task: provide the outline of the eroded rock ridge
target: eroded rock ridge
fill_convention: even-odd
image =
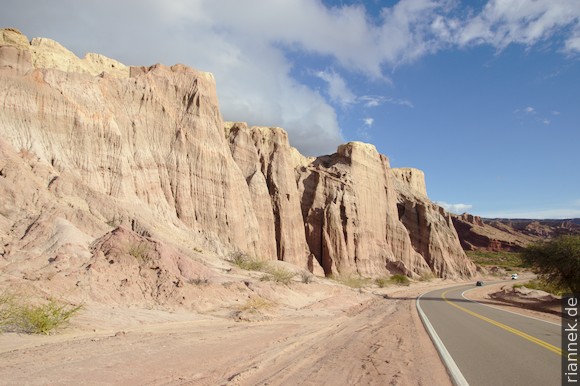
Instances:
[[[50,39],[28,39],[17,30],[5,29],[0,31],[0,198],[0,270],[19,277],[31,276],[30,270],[23,273],[18,262],[30,261],[36,275],[47,275],[47,264],[57,262],[71,271],[80,267],[108,267],[97,261],[115,253],[109,241],[105,251],[102,240],[114,240],[120,225],[129,239],[139,237],[172,245],[173,260],[184,266],[182,255],[204,260],[201,252],[222,256],[237,250],[263,260],[283,260],[320,275],[359,275],[375,278],[399,272],[416,278],[431,272],[440,277],[460,277],[473,275],[476,269],[463,253],[449,214],[428,199],[422,172],[412,169],[391,169],[387,158],[369,144],[354,142],[341,145],[335,154],[312,158],[303,157],[289,144],[287,132],[279,128],[249,127],[244,123],[225,123],[221,118],[213,75],[181,66],[128,67],[104,56],[89,54],[83,60]],[[179,278],[180,269],[172,268],[171,274]]]

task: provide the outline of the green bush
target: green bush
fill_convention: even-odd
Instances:
[[[14,322],[18,308],[16,305],[15,296],[10,294],[2,294],[0,297],[0,332],[3,332],[9,330]]]
[[[395,274],[389,278],[389,281],[394,284],[401,285],[409,285],[410,283],[409,279],[407,276],[400,274]]]
[[[387,278],[376,278],[375,280],[375,284],[380,288],[384,288],[388,286],[389,284],[389,279]]]
[[[533,244],[524,249],[522,255],[524,260],[531,265],[534,272],[539,275],[540,279],[556,288],[561,288],[569,291],[573,293],[580,293],[580,236],[565,235],[554,239]]]
[[[35,305],[23,303],[13,295],[3,294],[0,298],[0,332],[13,332],[33,334],[48,334],[62,326],[70,320],[70,318],[80,310],[83,306],[70,306],[59,302],[53,299],[49,299],[47,304]]]

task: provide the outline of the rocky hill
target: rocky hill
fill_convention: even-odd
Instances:
[[[151,276],[147,287],[159,291],[167,285],[194,278],[196,269],[224,269],[228,255],[237,251],[261,260],[281,260],[320,275],[380,277],[398,272],[416,278],[431,271],[440,277],[467,277],[475,274],[475,266],[466,258],[449,214],[428,199],[422,172],[412,169],[391,169],[387,157],[378,153],[373,145],[354,142],[341,145],[335,154],[312,158],[305,157],[289,145],[287,132],[279,128],[249,127],[244,123],[226,123],[221,118],[213,75],[183,66],[130,67],[93,53],[81,59],[51,39],[28,39],[14,28],[0,31],[0,267],[4,280],[32,281],[57,279],[69,292],[88,285],[95,294],[104,286],[123,286],[123,279],[111,273],[119,269],[133,270],[136,279]],[[128,254],[136,258],[131,264],[126,258]]]
[[[516,252],[531,243],[565,234],[580,235],[580,223],[579,219],[555,220],[515,219],[487,219],[465,213],[459,216],[453,215],[453,223],[458,233],[462,247],[466,250],[483,250]]]

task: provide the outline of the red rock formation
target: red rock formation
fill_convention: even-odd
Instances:
[[[542,220],[520,219],[483,219],[478,216],[474,216],[470,214],[465,213],[459,216],[453,215],[453,222],[456,229],[462,245],[465,250],[478,250],[505,251],[516,252],[521,250],[531,243],[565,234],[580,234],[580,225],[576,224],[573,220]]]

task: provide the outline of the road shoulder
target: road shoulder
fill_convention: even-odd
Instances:
[[[495,283],[483,286],[484,287],[473,287],[475,288],[464,293],[464,297],[468,299],[488,306],[498,308],[507,311],[553,323],[561,324],[561,319],[559,316],[549,313],[526,308],[520,305],[500,301],[491,297],[490,294],[500,291],[505,288],[511,288],[515,282],[503,282],[499,283]]]

